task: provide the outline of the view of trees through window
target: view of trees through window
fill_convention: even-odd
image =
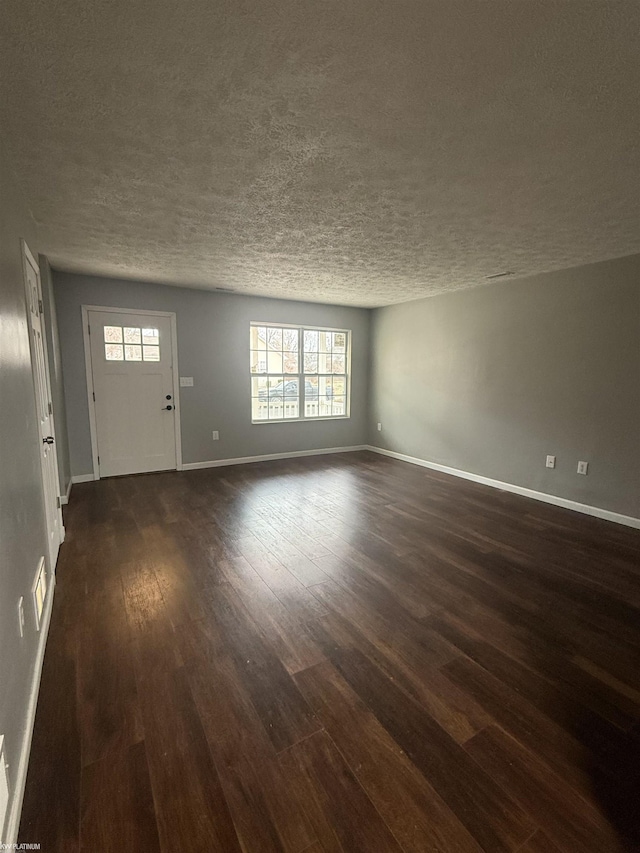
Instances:
[[[254,323],[250,327],[250,359],[252,420],[257,422],[313,418],[347,417],[349,400],[348,375],[350,332],[345,330],[274,326]]]

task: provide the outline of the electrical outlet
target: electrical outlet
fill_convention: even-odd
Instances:
[[[381,423],[377,423],[377,429],[378,431],[382,431],[382,425]]]
[[[555,468],[556,462],[556,457],[552,455],[547,455],[546,458],[546,467],[549,468]]]
[[[18,615],[18,623],[20,638],[24,637],[24,628],[25,624],[24,609],[24,602],[23,597],[20,597],[17,607]]]
[[[578,463],[577,472],[578,474],[587,475],[588,473],[588,462],[584,461],[579,461]]]
[[[180,387],[193,387],[194,385],[194,381],[193,377],[180,376]]]
[[[212,434],[212,439],[215,441],[219,440],[219,431],[213,431]]]

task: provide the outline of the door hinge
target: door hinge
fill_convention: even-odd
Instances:
[[[89,323],[88,325],[88,333],[90,336],[91,332],[91,328]]]
[[[95,392],[92,392],[93,401],[95,402],[96,398],[95,396]]]
[[[43,314],[43,304],[42,299],[39,299],[38,301],[38,305],[39,313],[42,314]]]
[[[49,415],[52,415],[53,411],[52,404],[50,400],[48,403],[48,411]]]
[[[61,503],[60,496],[57,496],[56,500],[57,502],[57,508],[60,509],[61,507]]]
[[[100,458],[99,454],[97,458],[98,464],[99,466],[100,464]]]

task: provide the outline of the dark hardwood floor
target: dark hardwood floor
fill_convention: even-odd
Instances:
[[[66,853],[207,853],[211,851],[353,853],[621,851],[638,849],[640,819],[640,532],[363,452],[189,472],[127,477],[75,486],[66,514],[67,541],[62,547],[19,840]]]

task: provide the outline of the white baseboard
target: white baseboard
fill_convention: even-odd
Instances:
[[[260,455],[199,462],[183,463],[182,470],[193,470],[242,464],[283,459],[351,452],[361,451],[369,448],[365,445],[359,445],[357,446],[328,448]]]
[[[73,483],[73,478],[70,478],[65,495],[62,495],[60,499],[61,505],[67,505],[69,502],[70,495]]]
[[[93,473],[89,474],[76,475],[71,478],[71,484],[75,484],[89,482],[94,482],[95,478]]]
[[[27,717],[24,735],[16,771],[12,772],[13,795],[8,817],[4,843],[11,845],[16,844],[18,833],[27,775],[34,724],[45,650],[51,617],[55,588],[55,575],[53,573],[48,591],[46,604],[42,618],[39,641],[37,650],[27,708]]]
[[[369,445],[365,448],[375,453],[434,470],[495,488],[527,497],[543,502],[638,529],[640,529],[640,518],[625,515],[601,508],[588,505],[557,496],[497,480],[400,453]]]

